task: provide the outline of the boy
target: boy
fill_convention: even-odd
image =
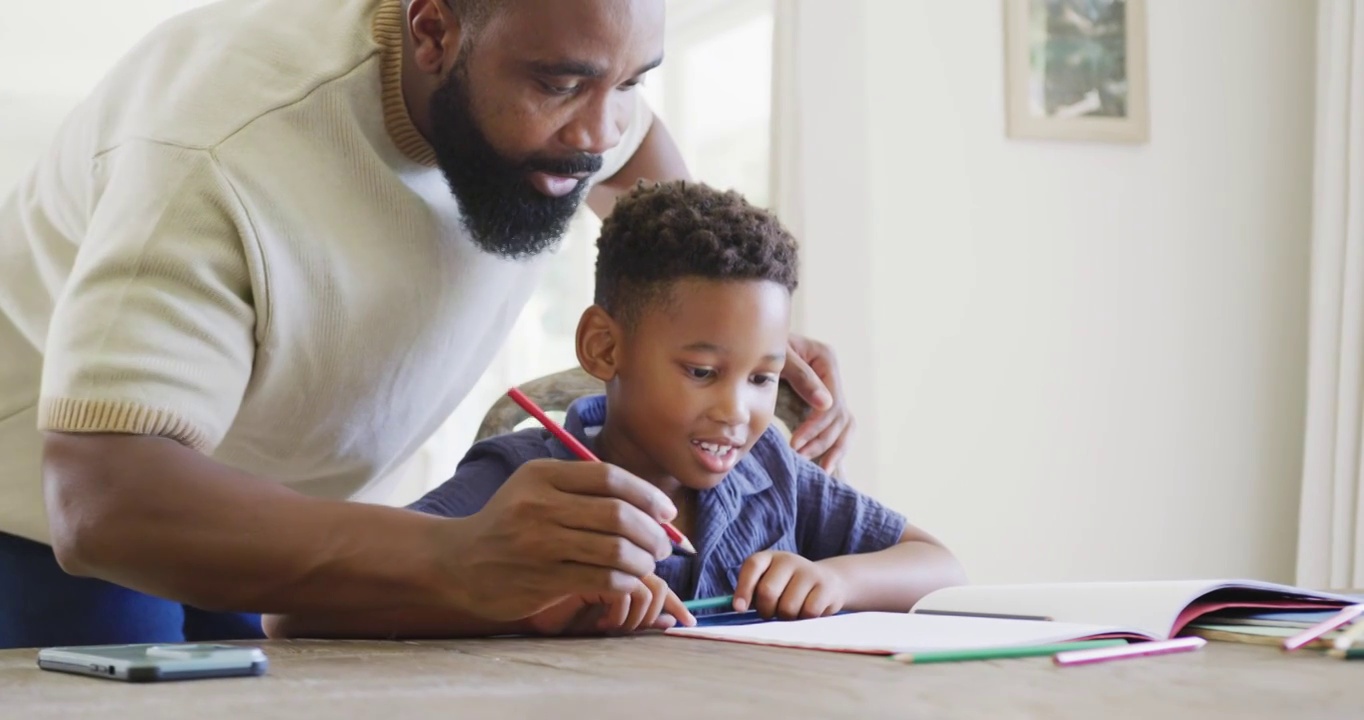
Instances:
[[[631,631],[693,622],[680,599],[735,594],[734,610],[757,609],[764,617],[809,618],[850,610],[906,611],[925,593],[964,580],[958,562],[943,546],[896,513],[834,479],[794,453],[771,425],[787,346],[791,297],[797,278],[797,244],[772,215],[748,204],[741,196],[690,182],[641,186],[617,204],[598,240],[595,304],[584,312],[576,334],[577,354],[582,368],[606,383],[606,395],[579,399],[570,409],[565,426],[603,460],[658,486],[679,509],[673,524],[697,544],[698,555],[666,557],[640,586],[611,596],[569,597],[522,623],[504,625],[410,610],[385,615],[270,618],[266,627],[274,635],[471,635],[529,632]],[[518,466],[544,458],[571,460],[575,457],[545,430],[536,428],[487,440],[472,447],[453,478],[411,506],[415,511],[462,518],[480,510]]]

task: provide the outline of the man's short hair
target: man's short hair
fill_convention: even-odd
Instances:
[[[502,0],[447,0],[447,2],[455,12],[464,26],[477,31],[499,7],[503,4]]]

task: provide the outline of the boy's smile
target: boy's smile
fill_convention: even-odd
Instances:
[[[730,440],[710,441],[693,439],[692,444],[702,465],[708,470],[713,473],[727,474],[739,460],[741,451],[747,444],[747,440]]]
[[[779,376],[785,362],[789,328],[790,294],[783,286],[767,280],[711,280],[687,277],[667,284],[666,291],[645,303],[629,327],[612,321],[615,338],[609,353],[613,371],[607,381],[607,421],[596,442],[603,459],[623,467],[675,496],[687,489],[704,490],[717,486],[768,429],[774,416]]]

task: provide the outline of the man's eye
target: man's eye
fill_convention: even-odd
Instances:
[[[578,91],[581,86],[577,84],[571,85],[558,85],[542,81],[540,84],[547,93],[555,95],[570,95]]]

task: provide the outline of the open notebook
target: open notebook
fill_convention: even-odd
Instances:
[[[1318,609],[1337,608],[1360,602],[1357,598],[1250,580],[1195,580],[1185,581],[1078,583],[952,587],[932,593],[915,605],[912,612],[956,612],[1040,616],[1061,622],[1091,624],[1115,624],[1133,628],[1151,639],[1166,639],[1177,635],[1194,619],[1231,608],[1254,608],[1268,610]]]
[[[669,635],[765,645],[873,654],[887,654],[1014,647],[1103,638],[1164,639],[1177,635],[1193,619],[1228,607],[1245,607],[1283,609],[1336,608],[1358,601],[1354,598],[1253,581],[1171,581],[1167,582],[1087,583],[998,586],[966,586],[941,590],[922,599],[910,613],[856,613],[812,620],[670,629]],[[1026,620],[974,616],[970,614],[1039,617],[1047,620]]]

